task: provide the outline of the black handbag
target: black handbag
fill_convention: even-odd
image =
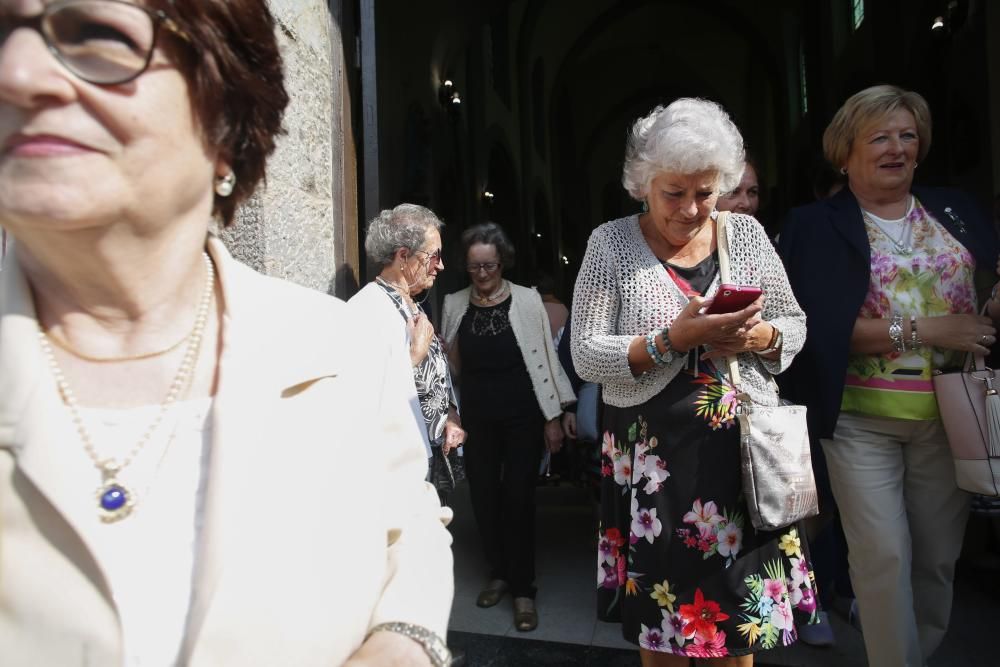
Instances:
[[[440,446],[433,446],[432,453],[429,482],[441,493],[452,493],[458,484],[465,479],[464,459],[459,455],[458,448],[452,448],[446,456]]]

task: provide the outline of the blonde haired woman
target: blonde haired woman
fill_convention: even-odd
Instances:
[[[785,379],[787,396],[808,406],[811,436],[821,441],[849,549],[849,564],[870,664],[889,667],[922,667],[941,642],[950,616],[955,561],[960,553],[969,502],[968,495],[956,487],[953,464],[930,379],[936,369],[960,365],[965,352],[987,353],[995,340],[1000,303],[990,298],[987,318],[977,314],[987,294],[977,294],[976,285],[991,285],[997,258],[997,237],[990,223],[964,194],[954,190],[913,186],[914,173],[931,148],[931,123],[929,105],[918,93],[883,84],[857,92],[838,110],[824,134],[824,153],[831,166],[846,176],[848,186],[830,198],[793,210],[779,238],[790,281],[809,319],[809,335],[801,355]]]

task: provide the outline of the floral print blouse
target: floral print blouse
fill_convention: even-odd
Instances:
[[[867,318],[890,318],[897,312],[908,320],[910,315],[925,317],[977,312],[977,305],[974,284],[975,258],[915,199],[905,221],[912,229],[912,244],[904,248],[875,222],[866,218],[866,229],[871,249],[871,273],[869,291],[858,316]],[[939,416],[931,378],[933,370],[960,365],[962,353],[925,346],[911,349],[907,338],[907,351],[876,355],[852,355],[849,360],[841,409],[849,412],[916,420],[933,420]]]

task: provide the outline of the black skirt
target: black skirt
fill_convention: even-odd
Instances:
[[[817,597],[804,534],[795,526],[774,532],[758,532],[751,526],[742,492],[738,425],[734,412],[734,389],[711,362],[700,362],[697,372],[684,370],[659,394],[642,405],[627,408],[605,407],[602,452],[601,519],[598,553],[598,614],[602,620],[622,622],[623,638],[646,649],[700,658],[742,655],[793,643],[797,638],[796,624],[817,622]]]

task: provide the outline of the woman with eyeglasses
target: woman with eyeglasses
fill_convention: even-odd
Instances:
[[[546,312],[538,291],[504,280],[502,271],[514,267],[514,248],[504,231],[492,222],[466,229],[461,239],[471,286],[445,297],[442,329],[454,370],[459,375],[464,425],[470,439],[464,455],[473,508],[490,572],[488,582],[477,598],[478,607],[494,607],[509,590],[513,598],[514,622],[517,631],[533,631],[539,622],[535,604],[534,491],[544,447],[554,454],[562,447],[562,408],[576,399],[555,352]]]
[[[416,400],[408,364],[394,364],[388,339],[356,325],[345,304],[325,295],[260,275],[235,261],[209,230],[212,219],[225,226],[262,179],[288,104],[273,19],[264,0],[55,0],[0,0],[0,224],[13,238],[0,279],[0,660],[10,665],[447,665],[445,634],[452,592],[450,538],[443,524],[450,515],[424,480],[427,460],[409,402]]]
[[[466,436],[458,413],[458,402],[452,385],[447,356],[418,298],[432,287],[439,272],[444,269],[440,229],[444,224],[431,210],[419,205],[405,203],[383,211],[370,222],[366,231],[365,248],[369,259],[382,267],[378,276],[351,298],[350,304],[357,309],[359,320],[369,322],[380,330],[395,332],[395,352],[404,355],[412,371],[420,409],[418,421],[427,437],[430,477],[445,502],[456,481],[457,451]]]

